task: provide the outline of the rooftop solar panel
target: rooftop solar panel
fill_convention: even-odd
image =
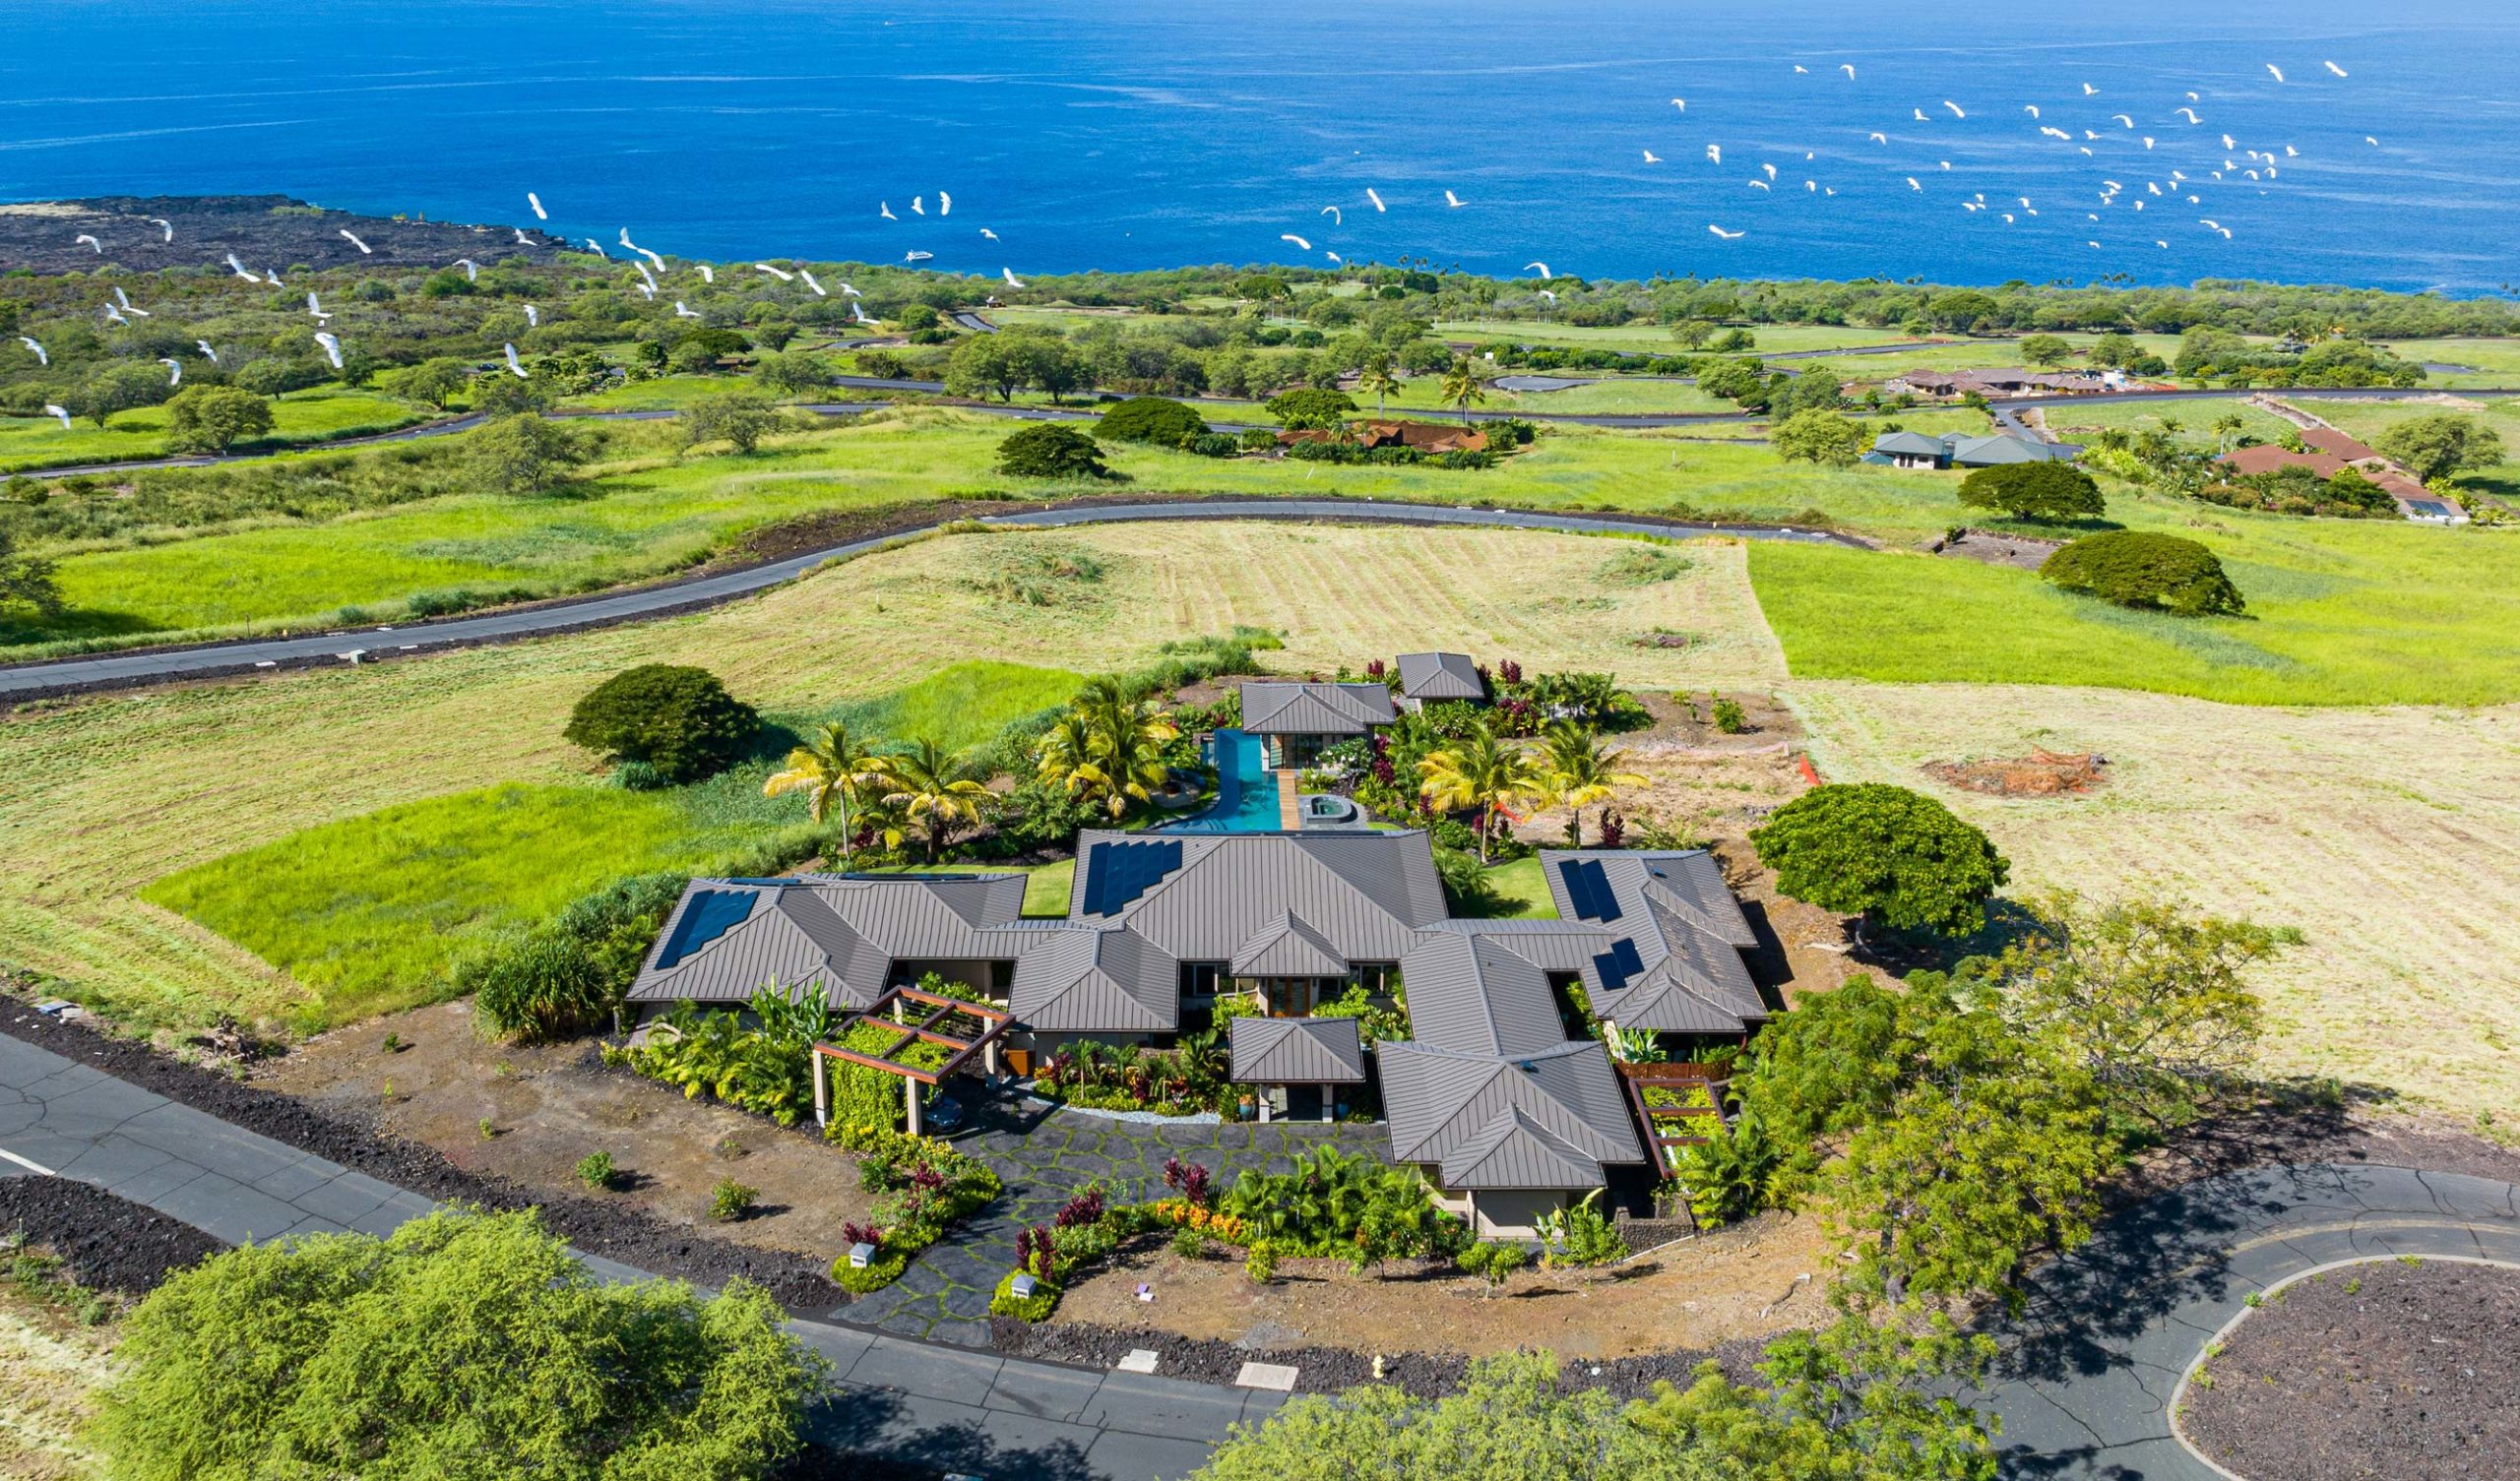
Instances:
[[[659,969],[669,968],[748,918],[759,895],[752,890],[706,890],[695,893],[686,904],[655,961]]]
[[[1630,980],[1644,970],[1644,964],[1632,939],[1620,938],[1610,951],[1595,956],[1593,961],[1605,991],[1616,991],[1624,988]]]
[[[1606,922],[1619,919],[1621,912],[1603,867],[1598,860],[1564,860],[1559,866],[1569,896],[1579,918]]]
[[[1179,841],[1106,843],[1094,849],[1083,891],[1083,913],[1089,915],[1113,915],[1181,866],[1182,846]]]

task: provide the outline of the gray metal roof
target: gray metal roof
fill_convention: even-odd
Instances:
[[[1019,918],[1025,881],[1019,874],[894,876],[872,878],[817,875],[776,880],[694,880],[669,915],[626,998],[635,1002],[735,1003],[766,985],[816,987],[837,1008],[862,1008],[883,992],[895,961],[986,957],[985,932]]]
[[[1291,914],[1343,961],[1397,961],[1422,926],[1445,918],[1445,903],[1426,833],[1415,831],[1305,833],[1266,833],[1166,835],[1179,846],[1179,864],[1131,893],[1117,908],[1089,916],[1083,890],[1071,896],[1071,920],[1123,920],[1181,960],[1231,961],[1259,933]],[[1078,836],[1078,879],[1095,874],[1100,851],[1142,844],[1146,835],[1088,830]]]
[[[1018,956],[1008,1007],[1018,1021],[1033,1030],[1087,1032],[1172,1032],[1178,1024],[1179,962],[1141,935],[1124,927],[1067,926],[1044,931]]]
[[[1949,450],[1941,439],[1915,432],[1899,431],[1885,433],[1876,438],[1873,448],[1877,452],[1940,458],[1947,456]]]
[[[1395,724],[1399,712],[1386,686],[1376,683],[1319,683],[1277,681],[1246,681],[1239,686],[1242,730],[1255,735],[1362,735],[1372,726]]]
[[[1600,1186],[1598,1164],[1576,1182],[1558,1181],[1591,1163],[1640,1163],[1646,1158],[1606,1051],[1597,1041],[1562,1041],[1550,1049],[1519,1055],[1461,1053],[1418,1042],[1386,1043],[1377,1048],[1395,1162],[1436,1165],[1445,1187],[1539,1188]],[[1456,1176],[1481,1181],[1456,1183]]]
[[[1349,962],[1336,946],[1291,911],[1263,924],[1237,949],[1228,965],[1233,975],[1259,977],[1345,976]]]
[[[1407,987],[1412,1036],[1419,1044],[1467,1054],[1492,1055],[1540,1052],[1568,1042],[1565,1028],[1544,970],[1516,949],[1526,938],[1457,931],[1424,932],[1400,964]]]
[[[1485,687],[1475,662],[1469,655],[1449,652],[1401,653],[1397,661],[1403,696],[1422,701],[1477,700],[1485,698]]]
[[[1562,916],[1601,931],[1600,943],[1579,964],[1594,1014],[1625,1027],[1684,1033],[1740,1033],[1769,1015],[1740,954],[1757,946],[1757,939],[1713,856],[1704,851],[1543,850],[1541,866]]]
[[[1357,1019],[1350,1018],[1291,1018],[1244,1017],[1229,1020],[1228,1045],[1234,1082],[1262,1084],[1349,1083],[1364,1081],[1365,1074]]]

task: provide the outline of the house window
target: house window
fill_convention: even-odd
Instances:
[[[1360,962],[1353,965],[1352,981],[1362,988],[1369,998],[1388,1000],[1394,996],[1399,977],[1397,964],[1388,962]]]
[[[1182,962],[1180,969],[1180,997],[1184,1007],[1212,1007],[1225,982],[1226,962]]]

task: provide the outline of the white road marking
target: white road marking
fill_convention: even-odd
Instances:
[[[0,1159],[4,1159],[42,1176],[55,1176],[54,1171],[30,1159],[0,1147]]]

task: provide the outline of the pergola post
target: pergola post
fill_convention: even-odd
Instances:
[[[808,1050],[812,1062],[816,1122],[818,1127],[826,1127],[828,1123],[828,1088],[827,1068],[824,1054]]]
[[[1321,1113],[1320,1120],[1325,1123],[1333,1123],[1336,1118],[1336,1108],[1335,1089],[1331,1084],[1326,1083],[1320,1086],[1321,1102]]]
[[[993,1081],[999,1078],[1001,1073],[1000,1046],[997,1041],[991,1040],[983,1047],[983,1063],[987,1077]]]
[[[903,1081],[905,1087],[906,1105],[906,1128],[910,1136],[916,1137],[923,1134],[922,1110],[919,1081],[914,1079],[905,1078]]]
[[[1256,1098],[1258,1110],[1258,1120],[1262,1123],[1269,1123],[1272,1118],[1273,1101],[1271,1092],[1274,1087],[1260,1086]]]

